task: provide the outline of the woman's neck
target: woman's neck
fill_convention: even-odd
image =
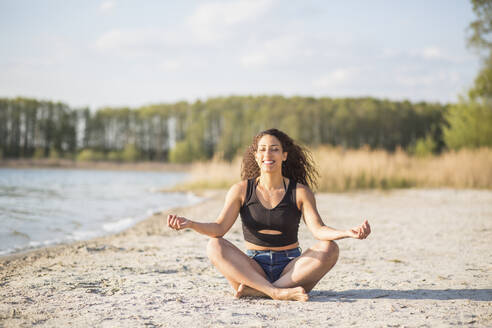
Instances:
[[[284,188],[284,184],[283,177],[281,174],[261,174],[259,178],[259,181],[264,188],[271,190],[277,189]]]

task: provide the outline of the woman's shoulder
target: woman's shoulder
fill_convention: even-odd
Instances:
[[[297,182],[293,180],[290,181],[295,183],[295,188],[303,191],[311,191],[311,189],[307,186],[299,182]]]
[[[231,186],[228,192],[229,195],[239,199],[241,200],[241,204],[243,202],[246,192],[247,192],[248,180],[241,180]]]
[[[296,198],[301,200],[305,198],[305,197],[309,197],[313,195],[315,195],[314,194],[311,189],[307,185],[297,182],[296,185]]]
[[[235,183],[229,188],[229,192],[238,192],[246,188],[247,186],[247,180],[242,180],[240,181]]]
[[[241,180],[241,181],[234,183],[231,187],[231,189],[235,188],[235,189],[239,188],[237,189],[242,189],[247,187],[249,180]]]

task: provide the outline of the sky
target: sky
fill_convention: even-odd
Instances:
[[[466,46],[467,26],[475,18],[470,2],[465,0],[415,0],[411,1],[351,0],[227,0],[223,1],[95,0],[0,0],[0,97],[25,97],[64,102],[74,107],[137,106],[159,103],[172,103],[183,100],[191,102],[219,96],[273,94],[288,96],[341,97],[359,97],[368,96],[388,99],[447,103],[454,102],[471,86],[480,66],[480,58]]]

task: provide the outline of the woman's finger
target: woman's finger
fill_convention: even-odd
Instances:
[[[171,225],[174,230],[176,230],[176,215],[173,215],[171,219]]]
[[[363,224],[361,226],[365,234],[367,234],[369,230],[369,228],[367,220],[365,220]]]

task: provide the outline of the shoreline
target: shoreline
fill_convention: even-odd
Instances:
[[[65,159],[0,159],[0,168],[12,168],[35,169],[43,168],[62,169],[104,170],[129,171],[145,171],[158,172],[162,171],[181,172],[187,172],[190,170],[191,164],[180,164],[153,162],[118,163],[105,161],[95,162],[82,162]]]
[[[98,163],[100,166],[91,166],[95,163],[83,163],[78,166],[76,162],[43,161],[38,162],[12,161],[5,162],[0,160],[0,169],[4,168],[5,184],[0,188],[6,198],[1,202],[6,205],[5,210],[6,238],[3,242],[0,254],[0,258],[28,253],[49,247],[53,247],[91,240],[95,238],[113,235],[135,225],[139,222],[145,220],[154,212],[160,212],[182,201],[190,203],[201,201],[201,194],[173,191],[173,201],[166,201],[167,198],[158,198],[167,193],[162,188],[159,178],[169,176],[173,178],[167,183],[171,186],[177,184],[175,176],[183,180],[187,176],[185,166],[173,165],[161,165],[157,163],[143,163],[123,164],[116,167],[110,163]],[[127,176],[135,176],[140,179],[141,174],[149,174],[150,178],[148,188],[141,190],[148,193],[142,201],[157,197],[155,202],[134,203],[136,198],[132,196],[131,200],[134,204],[132,211],[122,210],[115,215],[108,213],[103,217],[100,210],[104,207],[99,207],[97,213],[86,218],[94,221],[96,227],[84,226],[85,222],[69,221],[70,217],[62,217],[58,215],[60,222],[64,227],[51,227],[59,230],[55,234],[43,229],[51,226],[42,220],[34,227],[40,227],[37,232],[30,221],[30,214],[37,216],[45,210],[46,214],[54,208],[38,207],[41,211],[22,212],[21,217],[26,226],[17,226],[15,213],[16,207],[8,207],[14,201],[19,202],[21,208],[25,206],[23,200],[19,201],[19,192],[17,188],[11,199],[12,183],[15,183],[15,179],[9,179],[17,176],[16,171],[26,173],[19,173],[22,178],[31,171],[33,172],[38,170],[43,174],[50,172],[71,176],[76,173],[90,175],[97,173],[113,172],[127,181]],[[66,185],[69,190],[60,190],[60,197],[66,205],[67,200],[75,202],[65,209],[72,209],[80,203],[80,197],[71,199],[67,196],[67,192],[74,190],[73,185]],[[116,202],[113,208],[105,211],[121,209],[121,202]],[[45,188],[44,184],[39,184],[40,191]],[[107,193],[98,193],[104,198]],[[82,185],[88,181],[81,179]],[[47,203],[44,200],[38,204]],[[27,202],[33,203],[29,198]],[[49,184],[54,180],[49,179]],[[94,196],[93,192],[88,194]],[[85,211],[83,207],[79,210]],[[27,183],[31,183],[26,179]]]
[[[32,325],[47,327],[69,326],[80,327],[93,326],[166,327],[195,326],[198,321],[205,327],[250,326],[294,327],[303,326],[352,325],[373,327],[390,326],[432,326],[469,325],[475,327],[492,326],[492,255],[489,248],[492,237],[492,191],[475,190],[405,189],[386,192],[355,192],[340,194],[317,194],[318,209],[327,224],[341,229],[359,225],[362,217],[369,218],[374,231],[367,240],[342,240],[338,242],[341,252],[338,263],[310,294],[310,301],[304,304],[257,298],[233,299],[232,290],[223,276],[214,269],[206,257],[205,248],[208,238],[190,230],[175,232],[164,226],[167,213],[176,213],[200,221],[211,221],[221,211],[226,191],[210,191],[204,201],[188,207],[177,208],[154,215],[119,233],[89,240],[43,248],[0,258],[0,326],[13,327]],[[240,220],[237,220],[225,238],[244,249]],[[305,225],[301,223],[299,239],[304,250],[316,242]],[[290,312],[296,316],[284,316]]]
[[[173,207],[153,214],[127,228],[118,232],[111,232],[104,235],[82,240],[76,240],[68,242],[63,242],[55,244],[31,248],[8,254],[0,255],[0,269],[3,262],[9,262],[17,260],[21,258],[30,258],[35,259],[46,255],[53,256],[53,253],[57,254],[62,252],[66,249],[77,248],[91,244],[97,244],[108,239],[112,239],[135,233],[141,233],[150,223],[154,221],[156,217],[161,217],[165,213],[169,213],[184,210],[188,208],[192,208],[206,202],[215,197],[224,194],[224,190],[205,190],[198,195],[204,199],[195,204],[183,207]]]
[[[222,190],[206,190],[198,194],[192,193],[203,198],[198,203],[183,207],[176,207],[157,212],[139,221],[119,232],[110,232],[107,234],[82,240],[78,240],[63,242],[42,246],[30,248],[3,255],[0,255],[0,270],[1,268],[2,262],[10,262],[14,260],[18,260],[20,258],[38,258],[43,255],[43,253],[49,254],[62,252],[66,248],[77,248],[81,246],[85,246],[88,244],[96,244],[99,242],[107,239],[118,238],[127,234],[131,234],[136,228],[139,232],[142,228],[142,226],[148,225],[155,217],[159,217],[167,213],[173,212],[188,208],[192,208],[210,200],[210,198],[217,197],[217,195],[225,192]],[[164,193],[167,191],[159,191]]]

